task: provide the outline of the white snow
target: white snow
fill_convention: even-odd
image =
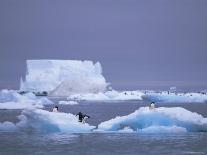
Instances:
[[[5,89],[0,91],[0,109],[19,109],[32,108],[30,107],[37,108],[43,108],[43,106],[48,104],[52,104],[54,103],[45,97],[37,98],[33,93],[29,93],[22,95],[13,90],[7,90]]]
[[[95,129],[95,126],[92,126],[86,123],[85,124],[78,122],[78,118],[74,115],[69,113],[62,113],[58,112],[56,113],[43,110],[39,109],[27,109],[23,110],[22,114],[18,117],[20,121],[18,123],[6,122],[0,123],[0,131],[28,130],[32,130],[40,132],[56,132],[79,133],[98,132],[115,133],[113,132],[122,133],[130,133],[134,132],[143,133],[172,133],[195,132],[207,132],[207,118],[205,118],[201,115],[189,111],[185,109],[180,107],[168,108],[162,107],[151,110],[147,107],[142,107],[133,113],[126,116],[119,116],[115,118],[108,121],[103,122],[99,124],[97,129]]]
[[[14,123],[10,122],[6,121],[7,122],[0,123],[0,131],[25,131],[30,130],[28,131],[43,132],[54,132],[73,133],[87,133],[92,131],[95,127],[96,126],[90,126],[90,125],[86,123],[82,123],[78,122],[78,118],[74,115],[69,113],[51,112],[39,109],[25,109],[25,111],[24,109],[19,117],[18,115],[19,121],[20,122]]]
[[[95,65],[92,61],[63,60],[27,60],[27,70],[28,72],[25,78],[25,81],[22,81],[20,90],[40,92],[44,91],[51,92],[50,95],[53,96],[67,96],[78,93],[80,94],[85,93],[96,93],[105,91],[107,84],[104,77],[103,78],[101,65],[98,61]]]
[[[43,131],[50,132],[59,132],[78,133],[84,133],[89,132],[96,127],[92,126],[88,125],[90,124],[84,123],[85,124],[78,122],[78,118],[74,115],[69,113],[59,113],[61,112],[56,113],[43,110],[39,109],[27,109],[23,111],[21,116],[19,117],[21,121],[20,122],[22,123],[18,123],[18,126],[23,127],[28,129],[28,128],[36,131],[45,132]]]
[[[135,131],[129,127],[124,127],[123,129],[119,130],[118,129],[118,133],[133,133]]]
[[[151,93],[147,93],[147,94],[143,96],[143,99],[148,100],[155,102],[173,103],[191,103],[193,102],[198,103],[202,103],[207,101],[207,94],[195,93],[172,93],[162,92],[158,93],[152,92]]]
[[[190,131],[194,132],[207,131],[207,119],[196,113],[191,112],[183,108],[179,107],[168,108],[162,107],[151,110],[147,107],[142,107],[133,113],[129,115],[120,117],[120,116],[110,120],[102,123],[98,125],[98,131],[119,131],[127,127],[127,128],[132,129],[137,132],[181,132]]]
[[[164,91],[160,92],[148,91],[139,90],[131,91],[120,91],[113,90],[109,91],[96,93],[74,94],[69,96],[68,99],[71,100],[79,100],[98,101],[117,101],[136,100],[143,100],[152,101],[158,103],[162,102],[167,103],[191,103],[195,102],[196,103],[200,103],[207,102],[207,94],[195,93],[172,93]]]
[[[6,110],[13,109],[19,109],[34,108],[43,108],[44,106],[40,104],[36,104],[31,102],[19,102],[21,103],[15,102],[7,102],[3,103],[0,103],[0,109],[8,109]]]
[[[142,100],[142,95],[143,97],[144,93],[140,91],[119,91],[111,90],[113,91],[109,91],[102,93],[95,93],[79,94],[75,94],[68,97],[69,100],[79,100],[96,101],[115,101],[132,100]]]

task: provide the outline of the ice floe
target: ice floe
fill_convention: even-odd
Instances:
[[[7,90],[5,89],[0,91],[0,109],[17,109],[34,108],[43,108],[44,106],[45,105],[52,104],[54,103],[45,97],[37,97],[32,93],[27,93],[23,95],[21,95],[15,91],[13,90]]]
[[[207,119],[196,113],[191,112],[183,108],[179,107],[168,108],[162,107],[151,110],[147,107],[142,107],[133,113],[126,116],[118,117],[102,123],[98,125],[98,130],[101,131],[119,131],[127,127],[128,129],[132,129],[137,132],[182,132],[186,131],[195,132],[207,131]]]
[[[74,115],[69,113],[56,113],[43,110],[39,109],[27,109],[22,112],[21,119],[24,123],[26,128],[30,128],[37,131],[58,132],[80,133],[82,133],[89,132],[96,127],[93,126],[88,125],[90,124],[84,123],[85,124],[78,122],[78,118]]]
[[[78,133],[87,133],[91,132],[110,133],[172,133],[195,132],[207,132],[207,118],[204,118],[203,116],[180,107],[168,108],[162,107],[151,110],[147,107],[141,107],[133,113],[126,116],[119,116],[113,119],[100,123],[97,128],[87,123],[82,123],[78,122],[78,118],[74,115],[69,113],[51,112],[39,109],[27,109],[23,110],[20,116],[18,117],[20,121],[18,123],[6,122],[0,123],[0,131],[10,131],[25,130],[43,132],[55,132]]]
[[[77,105],[79,103],[75,101],[59,101],[58,104],[63,105]]]

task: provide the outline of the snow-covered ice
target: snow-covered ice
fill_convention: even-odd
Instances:
[[[117,101],[136,100],[144,100],[152,102],[152,101],[158,103],[162,102],[165,103],[200,103],[207,102],[207,94],[197,93],[169,93],[165,91],[160,92],[148,91],[139,90],[133,91],[120,91],[112,90],[110,91],[102,92],[98,93],[94,93],[76,94],[71,95],[67,98],[70,100],[79,100],[98,101]]]
[[[102,68],[100,63],[98,62],[94,64],[92,61],[68,60],[27,60],[27,73],[25,77],[25,81],[21,80],[20,90],[25,91],[41,92],[45,91],[49,93],[49,96],[64,97],[68,97],[69,100],[99,100],[97,101],[106,100],[143,100],[141,99],[157,102],[172,102],[176,103],[197,102],[203,102],[207,101],[207,95],[198,93],[176,93],[176,87],[171,87],[168,93],[164,91],[159,93],[146,91],[144,95],[144,91],[115,91],[117,90],[107,91],[108,84],[106,81],[102,73]]]
[[[6,132],[11,131],[16,131],[17,129],[17,127],[14,123],[6,121],[2,123],[0,123],[0,131],[8,131]]]
[[[87,123],[82,123],[78,122],[78,118],[74,115],[69,113],[51,112],[39,109],[27,109],[23,110],[21,115],[18,117],[20,121],[18,123],[6,122],[0,123],[0,131],[4,131],[23,130],[32,130],[40,132],[58,132],[77,133],[84,133],[91,132],[95,127],[96,126],[91,126]]]
[[[207,132],[207,119],[196,113],[191,112],[183,108],[179,107],[168,108],[162,107],[151,110],[147,107],[141,107],[141,108],[137,110],[133,113],[126,116],[118,117],[102,123],[98,125],[98,131],[114,131],[112,132],[120,131],[125,128],[129,129],[127,130],[132,129],[136,132],[183,132],[187,131],[194,132],[199,132],[203,131]]]
[[[142,133],[180,133],[187,132],[186,128],[175,126],[176,125],[170,126],[159,126],[155,125],[153,126],[147,127],[142,129],[138,129],[137,132]]]
[[[31,102],[18,102],[20,103],[16,102],[7,102],[3,103],[0,103],[0,109],[7,109],[7,110],[11,109],[9,110],[14,109],[19,109],[34,108],[43,108],[44,106],[40,104],[38,104]]]
[[[0,131],[32,130],[42,132],[58,132],[77,133],[100,132],[108,133],[112,132],[123,133],[130,133],[134,132],[143,133],[171,133],[194,132],[207,132],[207,118],[205,118],[201,115],[192,112],[180,107],[168,108],[162,107],[151,110],[147,107],[142,107],[133,113],[126,116],[119,116],[113,119],[100,123],[97,128],[86,123],[85,124],[78,122],[78,118],[74,115],[69,113],[51,112],[39,109],[27,109],[23,110],[22,114],[18,117],[20,121],[15,124],[7,121],[0,124]]]
[[[50,96],[67,96],[78,93],[80,94],[85,93],[96,93],[105,91],[108,84],[107,84],[102,72],[101,64],[98,62],[94,64],[92,61],[87,61],[65,60],[27,60],[27,73],[25,79],[25,81],[21,81],[21,85],[20,90],[27,91],[31,91],[40,92],[45,91],[50,92]]]
[[[77,105],[79,103],[75,101],[59,101],[58,104],[63,105]]]
[[[22,95],[13,90],[7,90],[5,89],[0,91],[0,109],[19,109],[32,108],[30,107],[37,108],[43,108],[44,105],[52,104],[54,103],[45,97],[37,98],[33,93],[29,93]]]
[[[152,92],[145,94],[147,95],[142,96],[143,98],[143,99],[155,102],[174,103],[194,103],[192,102],[199,103],[206,102],[207,100],[207,94],[197,93],[173,93],[163,92],[165,91],[158,93]]]
[[[44,131],[54,131],[76,133],[80,133],[89,132],[96,127],[90,125],[86,123],[85,124],[78,122],[78,118],[74,115],[69,113],[58,113],[50,112],[43,110],[39,109],[27,110],[29,109],[22,111],[22,116],[25,117],[27,127],[37,130]]]
[[[99,92],[101,93],[95,93],[79,94],[75,94],[68,97],[69,100],[79,100],[96,101],[115,101],[132,100],[142,100],[142,95],[143,97],[144,93],[140,91],[119,91],[111,90],[113,91],[108,91],[103,93]]]

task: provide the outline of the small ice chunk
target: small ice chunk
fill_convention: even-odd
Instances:
[[[59,104],[64,105],[77,105],[79,103],[75,101],[59,101]]]

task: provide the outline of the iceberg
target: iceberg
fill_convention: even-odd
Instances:
[[[17,109],[15,110],[19,109],[34,108],[44,108],[44,107],[43,105],[30,102],[19,102],[21,103],[15,102],[7,102],[3,103],[0,103],[0,109],[6,109],[8,110]]]
[[[131,129],[135,132],[146,132],[150,133],[169,132],[207,132],[207,119],[196,113],[191,112],[183,108],[179,107],[168,108],[164,107],[157,108],[153,110],[151,110],[147,107],[141,107],[133,113],[126,116],[118,117],[102,123],[98,125],[98,127],[97,131],[110,132],[116,132],[125,131],[126,128],[128,132],[132,130],[129,129]]]
[[[74,115],[69,113],[59,113],[51,112],[39,109],[27,109],[22,112],[22,116],[24,120],[26,123],[27,128],[29,128],[33,129],[37,131],[43,131],[60,132],[79,133],[84,133],[89,132],[96,127],[90,125],[86,123],[85,124],[78,122],[78,118]]]
[[[92,131],[95,127],[96,126],[91,126],[87,123],[82,123],[78,122],[78,118],[74,115],[69,113],[51,112],[39,109],[25,109],[25,111],[24,109],[19,117],[18,115],[18,117],[20,121],[19,122],[15,124],[11,122],[4,122],[0,124],[0,130],[12,129],[23,131],[27,131],[27,130],[31,131],[40,132],[52,132],[81,133],[87,133]]]
[[[154,125],[154,126],[147,127],[143,129],[138,129],[138,131],[136,132],[143,133],[183,133],[187,132],[186,128],[175,126],[161,126],[157,125],[159,126]]]
[[[17,109],[34,108],[43,108],[45,104],[46,105],[52,104],[54,103],[45,97],[38,98],[32,93],[27,93],[23,95],[21,95],[15,91],[13,90],[7,90],[5,89],[0,91],[0,109]]]
[[[108,84],[102,74],[102,68],[100,63],[98,62],[94,64],[92,61],[65,60],[27,60],[27,73],[25,79],[25,81],[21,80],[20,90],[23,91],[43,92],[44,91],[49,92],[51,96],[69,96],[77,93],[81,94],[86,93],[96,93],[105,91]]]
[[[15,123],[10,122],[6,121],[7,122],[0,123],[0,131],[24,131],[47,132],[52,132],[75,133],[115,133],[172,133],[195,132],[207,132],[207,118],[204,118],[203,116],[180,107],[168,108],[162,107],[151,110],[147,107],[141,107],[133,113],[126,116],[119,116],[113,119],[100,123],[97,128],[87,123],[83,124],[83,123],[78,122],[78,118],[74,115],[69,113],[51,112],[39,109],[24,109],[19,117],[19,122]]]

